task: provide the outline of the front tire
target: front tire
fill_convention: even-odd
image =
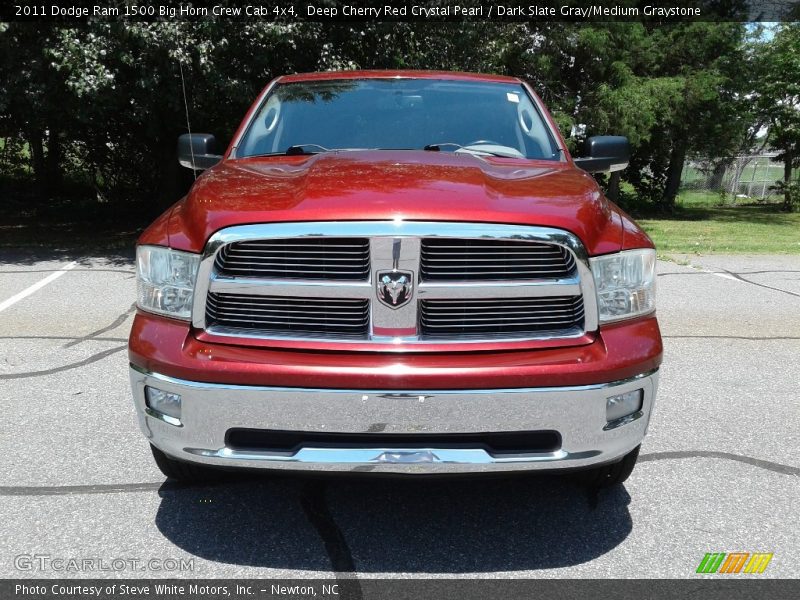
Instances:
[[[213,481],[219,478],[220,472],[214,469],[173,459],[151,444],[150,446],[153,457],[156,464],[162,473],[167,477],[185,483],[204,483]]]
[[[616,463],[609,464],[579,472],[578,477],[580,483],[589,487],[600,488],[605,488],[620,485],[626,481],[634,470],[639,454],[641,446],[638,446]]]

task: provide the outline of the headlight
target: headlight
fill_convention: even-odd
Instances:
[[[606,323],[645,314],[655,310],[655,273],[656,255],[653,249],[642,249],[619,252],[621,253],[591,258],[590,262],[597,293],[600,323]]]
[[[137,270],[138,306],[143,310],[187,320],[191,317],[194,287],[200,259],[199,255],[175,250],[159,246],[137,246]]]

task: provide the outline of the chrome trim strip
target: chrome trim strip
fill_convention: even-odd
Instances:
[[[458,345],[485,342],[512,342],[557,339],[573,339],[598,329],[599,320],[595,287],[587,252],[578,237],[567,231],[548,227],[473,223],[406,221],[397,219],[390,221],[367,221],[279,223],[234,226],[215,232],[207,242],[198,270],[192,310],[192,323],[194,327],[219,336],[332,343],[387,343],[409,345],[434,343]],[[400,310],[392,310],[375,301],[374,272],[396,264],[419,275],[419,247],[421,238],[485,239],[542,242],[567,248],[576,259],[577,276],[558,280],[416,282],[415,295],[419,298],[486,298],[544,297],[558,295],[582,295],[584,304],[584,332],[513,336],[489,335],[474,339],[458,338],[424,339],[418,334],[393,337],[373,333],[373,329],[416,329],[417,307],[413,300]],[[247,294],[370,299],[370,334],[364,338],[326,336],[322,337],[232,333],[229,328],[206,327],[206,299],[209,291]],[[368,281],[273,280],[221,277],[215,273],[216,254],[226,245],[236,241],[319,237],[370,237],[372,261]],[[393,248],[401,248],[399,257],[389,252]]]
[[[625,379],[608,382],[575,386],[549,386],[521,388],[454,389],[420,391],[416,390],[393,390],[321,388],[302,388],[267,386],[255,386],[236,384],[226,384],[199,382],[180,379],[154,372],[129,362],[131,369],[154,379],[181,386],[208,389],[227,390],[247,390],[252,391],[289,393],[294,392],[306,394],[337,393],[348,394],[377,395],[383,397],[417,399],[421,396],[426,397],[451,394],[461,395],[482,394],[533,393],[542,392],[574,392],[604,389],[623,385],[655,375],[660,370],[657,368]]]
[[[154,410],[147,406],[144,406],[144,412],[148,415],[162,421],[170,425],[177,427],[182,427],[183,425],[180,420],[170,416],[166,415]]]
[[[562,450],[546,453],[511,454],[499,456],[495,456],[480,448],[468,448],[458,449],[429,447],[413,448],[338,448],[308,447],[304,446],[292,454],[283,453],[235,450],[226,447],[218,450],[198,448],[185,448],[184,451],[197,456],[212,458],[233,459],[249,461],[288,463],[343,464],[413,464],[422,465],[434,463],[478,465],[529,462],[542,462],[563,460],[569,457],[568,453]]]
[[[642,409],[631,414],[607,423],[607,425],[602,429],[605,431],[609,431],[617,428],[637,420],[644,415]]]
[[[320,337],[314,334],[287,336],[260,331],[250,331],[238,328],[229,328],[216,325],[205,328],[208,333],[218,337],[241,338],[261,340],[318,342],[323,343],[348,343],[352,344],[363,343],[376,343],[399,345],[411,347],[418,345],[428,345],[432,344],[465,346],[490,343],[507,343],[531,341],[564,340],[570,340],[577,339],[583,336],[585,332],[577,329],[573,332],[567,333],[563,331],[542,333],[533,338],[529,335],[517,337],[498,336],[462,337],[456,340],[451,337],[416,336],[412,337],[383,336],[372,333],[369,338],[340,335],[325,337]]]
[[[419,284],[417,293],[420,298],[443,299],[457,299],[488,298],[500,300],[522,297],[539,298],[543,297],[580,295],[582,290],[578,278],[570,278],[551,281],[501,281],[493,282],[489,281],[473,282],[424,282]]]
[[[240,294],[274,296],[307,297],[338,298],[363,299],[368,298],[374,289],[371,281],[344,281],[340,282],[309,280],[294,280],[253,279],[219,277],[212,275],[207,291],[218,293]]]

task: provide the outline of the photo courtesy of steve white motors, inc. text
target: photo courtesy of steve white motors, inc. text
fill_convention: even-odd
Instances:
[[[322,583],[285,585],[280,583],[263,583],[258,586],[234,584],[198,583],[177,584],[173,583],[111,583],[107,584],[53,583],[49,582],[45,584],[14,584],[15,597],[35,596],[76,597],[92,598],[119,597],[139,598],[151,595],[157,597],[174,596],[205,597],[252,596],[258,594],[269,594],[273,596],[308,597],[338,597],[340,594],[339,583]]]

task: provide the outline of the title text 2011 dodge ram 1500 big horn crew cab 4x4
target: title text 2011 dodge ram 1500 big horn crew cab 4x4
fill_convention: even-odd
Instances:
[[[144,231],[137,246],[138,309],[129,339],[130,375],[141,427],[164,474],[179,479],[199,478],[215,467],[420,474],[583,469],[595,484],[618,484],[632,472],[654,403],[663,347],[655,314],[655,252],[651,241],[626,214],[605,198],[588,172],[614,171],[627,165],[627,140],[606,135],[586,139],[586,157],[573,159],[541,101],[525,82],[509,77],[436,72],[368,71],[285,76],[271,82],[253,105],[223,157],[213,155],[213,135],[188,133],[179,140],[179,161],[203,172],[187,195]]]

